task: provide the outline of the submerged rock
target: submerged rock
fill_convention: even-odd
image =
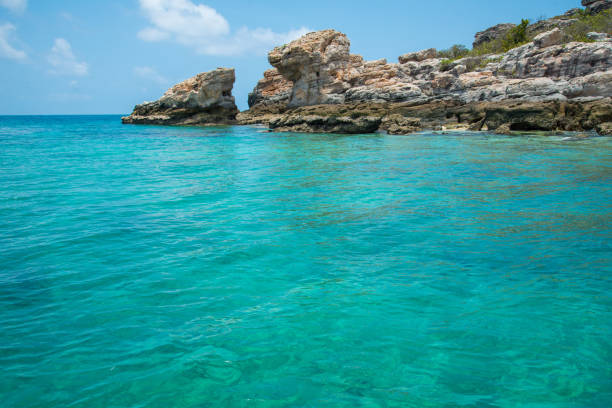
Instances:
[[[235,69],[219,68],[213,71],[199,74],[174,86],[165,93],[158,101],[145,103],[135,107],[133,113],[129,116],[122,118],[122,122],[128,124],[194,125],[219,124],[229,124],[234,123],[238,112],[232,92],[233,85],[235,81]]]

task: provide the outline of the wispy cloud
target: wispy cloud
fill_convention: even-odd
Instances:
[[[25,11],[27,7],[27,0],[0,0],[0,6],[7,8],[14,12],[21,13]]]
[[[12,46],[9,41],[12,33],[17,29],[11,23],[6,23],[0,26],[0,57],[16,60],[23,60],[28,56],[25,52],[17,49]]]
[[[161,75],[153,68],[144,66],[146,67],[135,67],[134,70],[135,75],[148,80],[155,82],[159,84],[166,84],[169,82],[166,78]]]
[[[262,28],[250,29],[246,27],[241,28],[232,34],[228,21],[214,9],[204,4],[197,4],[189,0],[139,0],[141,9],[152,25],[138,32],[139,38],[145,41],[154,42],[169,40],[193,48],[196,52],[206,55],[240,55],[249,53],[254,54],[265,54],[271,47],[291,41],[310,31],[306,28],[302,28],[283,33],[277,33],[268,28]]]
[[[51,66],[51,73],[60,75],[83,76],[88,74],[88,64],[84,62],[78,61],[72,50],[71,46],[68,41],[62,38],[56,39],[47,60]]]

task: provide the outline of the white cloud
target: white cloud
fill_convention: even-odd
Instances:
[[[88,63],[78,61],[75,55],[73,54],[71,46],[66,40],[62,38],[56,39],[48,57],[48,61],[52,67],[51,73],[61,75],[66,75],[83,76],[88,74]]]
[[[196,4],[189,0],[139,0],[141,9],[153,25],[142,30],[138,34],[139,38],[145,41],[152,42],[171,40],[194,49],[199,53],[207,55],[238,55],[247,53],[264,54],[274,46],[288,42],[301,36],[311,30],[303,28],[285,33],[277,33],[267,28],[250,29],[244,26],[232,35],[228,21],[214,9],[203,4]]]
[[[0,25],[0,57],[7,58],[15,60],[22,60],[27,57],[26,53],[13,47],[9,42],[9,38],[12,32],[16,30],[15,26],[9,23],[4,23],[6,24]]]
[[[134,67],[134,73],[138,76],[148,80],[161,84],[167,84],[169,81],[164,77],[157,72],[154,68],[148,67]]]
[[[27,0],[0,0],[0,6],[7,8],[15,12],[22,13],[20,12],[26,11],[25,10],[27,6]]]

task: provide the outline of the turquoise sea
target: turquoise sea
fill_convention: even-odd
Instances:
[[[563,136],[497,136],[484,134],[336,135],[266,133],[255,127],[179,128],[121,125],[119,116],[77,117],[0,117],[0,407],[551,407],[611,408],[612,402],[612,137],[570,138]]]

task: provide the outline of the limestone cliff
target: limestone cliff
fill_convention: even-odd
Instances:
[[[219,68],[212,71],[199,74],[174,86],[165,93],[158,101],[145,103],[136,106],[133,113],[129,116],[122,118],[123,123],[130,124],[194,125],[217,124],[229,124],[234,123],[238,112],[232,92],[233,85],[235,81],[235,69]]]

